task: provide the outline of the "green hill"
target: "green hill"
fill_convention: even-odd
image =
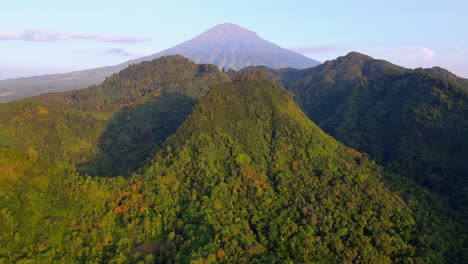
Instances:
[[[117,74],[110,77],[101,85],[78,91],[62,93],[48,94],[7,104],[0,105],[0,147],[11,147],[26,153],[35,153],[39,159],[50,161],[64,161],[76,166],[84,173],[95,175],[128,175],[149,157],[157,151],[158,147],[178,126],[190,112],[197,99],[206,93],[212,85],[226,81],[227,77],[212,65],[198,65],[180,56],[168,56],[160,59],[131,66]]]
[[[244,71],[263,71],[272,79],[277,80],[292,92],[306,114],[326,132],[347,145],[368,154],[375,160],[395,172],[408,176],[422,186],[446,197],[455,208],[467,214],[466,205],[468,201],[468,193],[465,188],[468,184],[468,152],[466,147],[468,143],[468,88],[466,79],[459,78],[447,71],[440,68],[408,70],[381,60],[375,60],[370,57],[354,52],[311,69],[303,70],[276,70],[254,67]]]
[[[78,91],[45,95],[11,103],[0,105],[0,222],[5,223],[0,226],[0,263],[24,263],[133,262],[130,252],[134,246],[140,243],[153,241],[159,233],[160,215],[150,208],[152,190],[146,192],[139,179],[88,177],[82,173],[104,176],[128,175],[143,166],[148,158],[152,157],[164,140],[176,130],[198,99],[208,91],[213,84],[226,81],[227,77],[213,65],[198,65],[180,56],[171,56],[132,66],[109,78],[101,85]],[[131,214],[124,215],[115,206],[128,206],[132,206]],[[152,258],[147,256],[147,264]]]
[[[0,106],[0,236],[0,263],[266,263],[464,263],[468,257],[466,223],[448,207],[446,201],[422,188],[391,165],[383,170],[365,155],[345,146],[324,132],[303,113],[288,91],[258,73],[224,75],[213,65],[198,65],[180,56],[170,56],[132,66],[109,78],[101,85],[78,91],[45,95]],[[273,77],[282,82],[297,85],[316,70],[271,70],[264,68]],[[323,65],[335,70],[337,76],[353,76],[359,67],[350,72],[327,62]],[[377,80],[387,80],[386,74],[381,74],[377,62],[369,71]],[[407,74],[407,70],[391,66],[388,74]]]
[[[239,80],[216,87],[205,96],[175,134],[169,140],[145,173],[145,179],[154,185],[158,202],[156,208],[164,217],[163,225],[169,238],[161,245],[162,255],[156,258],[161,262],[183,262],[206,263],[214,261],[233,262],[294,262],[298,263],[317,262],[333,263],[340,262],[388,263],[413,259],[414,255],[411,233],[414,227],[412,213],[398,195],[388,190],[380,180],[381,170],[363,155],[339,143],[323,132],[302,113],[297,105],[283,88],[264,79],[253,76],[241,76]]]

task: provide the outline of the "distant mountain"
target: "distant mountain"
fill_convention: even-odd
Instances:
[[[217,65],[220,69],[224,67],[227,71],[230,67],[237,70],[250,65],[264,65],[271,68],[284,68],[288,67],[301,69],[315,66],[321,63],[302,55],[280,47],[259,37],[256,33],[233,24],[225,24],[218,25],[196,37],[174,47],[152,55],[123,63],[118,65],[68,73],[47,75],[6,80],[0,80],[0,103],[7,102],[48,92],[66,91],[88,87],[92,85],[101,83],[106,77],[118,72],[133,63],[152,60],[163,56],[180,54],[197,63],[207,63]],[[2,94],[2,89],[10,92]]]
[[[135,62],[157,58],[164,55],[180,54],[192,60],[197,63],[207,63],[214,64],[221,68],[238,70],[248,66],[257,65],[263,65],[272,68],[293,68],[302,69],[316,66],[320,63],[302,55],[280,47],[259,37],[256,33],[233,24],[226,23],[218,25],[211,29],[192,39],[174,47],[153,55],[133,61]]]
[[[3,103],[50,92],[61,92],[84,88],[101,83],[107,77],[118,72],[128,66],[128,64],[124,65],[110,66],[87,70],[58,74],[53,74],[38,76],[26,77],[15,79],[0,80],[0,103]]]

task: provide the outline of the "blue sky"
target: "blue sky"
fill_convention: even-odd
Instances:
[[[155,53],[189,39],[220,23],[230,22],[256,32],[263,38],[286,48],[292,49],[320,61],[333,59],[350,51],[357,51],[410,68],[421,67],[441,66],[463,77],[468,77],[468,1],[448,0],[444,1],[418,0],[366,1],[321,1],[317,0],[301,1],[246,1],[242,0],[228,1],[154,1],[82,0],[78,1],[48,0],[3,1],[1,6],[0,29],[0,79],[40,74],[64,72],[116,64],[141,56]]]

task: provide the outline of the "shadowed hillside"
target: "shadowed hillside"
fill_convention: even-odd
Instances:
[[[0,146],[12,147],[25,153],[30,152],[37,153],[39,159],[50,161],[64,161],[74,165],[87,164],[91,166],[79,167],[84,172],[96,175],[99,166],[113,169],[101,175],[128,175],[136,165],[143,161],[156,150],[151,148],[157,146],[176,129],[178,125],[190,111],[191,107],[197,99],[205,94],[212,85],[229,80],[214,65],[198,65],[180,56],[168,56],[160,59],[131,66],[119,73],[110,77],[101,85],[74,92],[48,94],[7,104],[0,105]]]

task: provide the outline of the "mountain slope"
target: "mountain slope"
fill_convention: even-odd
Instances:
[[[207,63],[214,64],[221,68],[238,70],[248,66],[259,65],[264,65],[271,68],[295,68],[302,69],[316,66],[320,63],[302,55],[280,47],[259,37],[256,33],[232,24],[227,23],[218,25],[211,29],[192,39],[174,47],[163,51],[145,58],[136,60],[138,61],[156,58],[165,55],[180,54],[192,60],[197,63]]]
[[[146,173],[145,180],[154,183],[157,200],[165,201],[155,206],[164,216],[164,226],[169,238],[161,244],[161,255],[157,257],[158,262],[189,262],[204,263],[216,260],[230,262],[326,262],[330,263],[343,262],[387,263],[412,259],[410,240],[414,221],[408,208],[398,196],[387,189],[380,181],[380,169],[358,152],[344,146],[325,134],[302,113],[285,90],[269,81],[255,76],[242,76],[240,80],[214,88],[199,102],[192,113],[156,157]]]
[[[433,210],[444,206],[443,200],[434,198],[424,190],[397,175],[391,185],[384,184],[381,178],[382,170],[364,155],[344,146],[326,134],[305,116],[286,90],[257,74],[241,75],[231,81],[213,65],[197,65],[180,56],[171,56],[132,66],[99,85],[76,92],[49,94],[0,106],[0,263],[32,262],[49,263],[167,263],[254,262],[266,263],[303,262],[334,263],[342,262],[381,263],[464,263],[467,257],[466,226],[453,221],[448,210]],[[127,177],[91,177],[81,174],[87,170],[107,176],[133,173]],[[404,201],[387,186],[402,194]],[[77,171],[76,166],[90,161]]]
[[[215,64],[220,68],[228,68],[239,69],[252,65],[265,65],[272,68],[283,68],[287,67],[298,68],[306,68],[315,66],[320,63],[302,55],[280,47],[258,37],[256,33],[232,24],[220,24],[194,38],[174,47],[149,56],[123,63],[118,65],[68,73],[47,75],[6,80],[0,80],[0,103],[19,99],[48,92],[66,91],[88,87],[92,85],[101,83],[105,78],[120,71],[133,63],[152,60],[163,56],[180,54],[197,63]]]
[[[0,223],[0,263],[75,263],[79,262],[114,263],[142,262],[132,257],[131,250],[140,243],[149,243],[159,236],[160,217],[149,206],[153,203],[152,194],[147,192],[140,179],[116,177],[121,174],[127,176],[141,167],[157,152],[163,141],[173,133],[190,112],[195,102],[217,83],[229,80],[215,65],[198,65],[180,56],[170,56],[132,66],[109,78],[103,84],[78,91],[49,94],[0,105]],[[113,177],[89,177],[82,173]],[[152,263],[151,256],[146,256],[144,263]],[[130,214],[124,214],[131,204]]]
[[[269,77],[277,80],[294,93],[295,97],[307,115],[328,133],[349,146],[370,154],[372,158],[395,171],[411,178],[421,185],[445,196],[457,208],[467,213],[468,193],[465,188],[468,184],[468,154],[466,146],[468,145],[468,104],[468,89],[467,80],[459,78],[447,71],[439,68],[409,70],[357,53],[352,53],[311,69],[303,70],[272,70],[257,68],[245,69],[250,71],[261,70],[268,72]]]
[[[74,92],[47,94],[15,102],[0,105],[0,147],[14,148],[23,152],[37,152],[39,159],[53,161],[61,160],[78,167],[84,173],[104,175],[128,175],[145,161],[169,135],[173,133],[189,113],[196,100],[207,92],[212,85],[229,80],[214,65],[198,65],[181,56],[168,56],[149,62],[134,65],[107,79],[100,85]]]
[[[92,69],[67,73],[27,77],[15,79],[0,80],[0,103],[4,103],[24,98],[46,93],[67,91],[86,88],[92,85],[97,85],[113,74],[118,72],[129,65],[125,65],[101,67],[96,69]]]

